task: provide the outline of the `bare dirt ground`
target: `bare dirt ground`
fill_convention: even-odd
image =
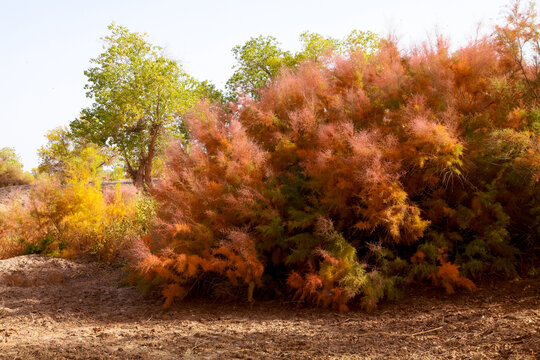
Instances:
[[[71,261],[30,255],[0,261],[0,359],[522,359],[540,359],[540,280],[523,280],[481,286],[473,295],[466,293],[449,296],[430,290],[410,292],[400,303],[383,303],[372,315],[357,311],[341,314],[314,308],[297,308],[294,303],[267,302],[224,304],[200,301],[178,303],[168,310],[162,310],[159,299],[145,299],[137,289],[120,286],[122,275],[121,269],[84,261]]]

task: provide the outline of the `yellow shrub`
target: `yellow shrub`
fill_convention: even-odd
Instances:
[[[102,190],[97,170],[99,162],[94,149],[88,149],[77,161],[70,165],[68,183],[63,186],[52,180],[42,180],[30,191],[29,198],[25,203],[14,203],[7,207],[0,216],[0,259],[25,253],[43,253],[54,256],[73,257],[82,254],[92,254],[102,261],[111,262],[134,239],[143,236],[152,218],[152,203],[130,187],[123,189],[118,185],[113,193]]]

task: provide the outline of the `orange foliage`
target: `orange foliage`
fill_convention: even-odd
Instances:
[[[158,202],[158,225],[151,235],[151,240],[140,244],[145,250],[138,249],[134,255],[138,262],[137,269],[149,281],[156,279],[160,284],[167,307],[176,297],[187,295],[194,284],[205,276],[220,275],[226,278],[235,286],[246,284],[253,292],[253,287],[260,284],[263,266],[259,259],[249,230],[243,230],[245,222],[256,214],[249,210],[261,196],[259,192],[263,185],[265,156],[247,137],[239,123],[233,119],[227,123],[214,112],[209,105],[202,103],[189,120],[191,134],[195,140],[187,152],[184,144],[170,149],[168,166],[166,170],[166,179],[157,186],[154,195]]]
[[[476,289],[475,284],[469,279],[460,275],[459,270],[459,266],[451,263],[446,260],[447,256],[443,249],[438,257],[440,264],[436,273],[429,275],[435,286],[442,286],[445,290],[447,294],[452,294],[455,292],[455,288],[460,287],[472,291]]]
[[[154,192],[159,205],[157,229],[153,232],[140,271],[166,291],[172,283],[184,289],[217,275],[234,285],[249,287],[248,298],[256,284],[261,287],[263,270],[272,281],[288,285],[295,298],[342,310],[354,299],[360,299],[364,307],[371,310],[382,297],[393,298],[395,287],[413,271],[452,293],[458,286],[473,290],[474,283],[465,277],[494,272],[514,273],[516,248],[529,249],[534,245],[529,239],[538,238],[538,200],[540,108],[535,100],[540,80],[533,63],[516,63],[512,43],[516,38],[516,26],[508,26],[493,36],[485,36],[453,52],[442,37],[403,53],[392,38],[382,41],[377,52],[368,58],[361,52],[329,56],[318,63],[304,62],[294,70],[285,69],[260,93],[258,99],[243,98],[227,112],[203,102],[187,119],[189,142],[174,143],[169,150],[165,181]],[[520,33],[523,39],[535,39],[530,33]],[[445,256],[437,254],[437,248],[446,248]],[[511,239],[510,233],[519,234],[519,241]]]
[[[412,263],[422,263],[424,260],[426,256],[422,251],[417,251],[410,259]]]

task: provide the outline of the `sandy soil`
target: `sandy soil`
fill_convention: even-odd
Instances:
[[[330,359],[540,359],[540,280],[524,280],[482,286],[472,295],[464,293],[450,297],[431,290],[413,291],[399,303],[384,303],[372,314],[354,311],[344,314],[313,308],[297,308],[294,303],[267,302],[222,304],[202,301],[193,301],[176,304],[169,310],[162,310],[159,299],[144,298],[137,289],[121,286],[122,269],[83,261],[71,261],[30,255],[0,261],[0,359]]]

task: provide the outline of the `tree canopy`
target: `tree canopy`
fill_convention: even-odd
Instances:
[[[301,50],[293,54],[289,51],[282,50],[276,38],[271,36],[263,36],[253,37],[244,44],[235,46],[232,50],[237,63],[234,67],[234,72],[227,83],[227,88],[233,98],[237,92],[257,98],[259,89],[267,85],[270,79],[274,78],[283,67],[294,68],[303,62],[309,60],[317,62],[323,56],[335,53],[344,55],[353,51],[361,50],[367,56],[371,54],[377,49],[379,42],[378,36],[374,32],[354,30],[342,39],[324,36],[318,33],[306,31],[299,36],[302,44]]]
[[[107,147],[117,152],[125,164],[126,171],[138,187],[152,188],[152,176],[153,160],[159,152],[164,139],[169,135],[179,136],[182,132],[181,118],[183,112],[198,100],[200,89],[198,83],[184,72],[177,62],[164,56],[161,48],[150,44],[144,35],[129,31],[126,27],[114,25],[109,26],[111,34],[105,38],[104,52],[90,61],[96,65],[84,72],[88,79],[87,90],[87,97],[93,100],[92,106],[83,110],[81,117],[71,123],[71,129],[75,135],[85,138],[97,145]]]
[[[30,175],[23,171],[23,165],[20,161],[14,149],[9,147],[5,147],[0,149],[0,187],[4,186],[24,184],[30,182]]]
[[[110,34],[104,38],[104,52],[90,61],[95,65],[84,72],[88,80],[86,87],[87,95],[93,102],[91,106],[82,110],[82,115],[71,123],[71,136],[79,141],[95,144],[117,154],[124,164],[126,172],[139,188],[152,188],[152,174],[156,157],[162,153],[163,145],[167,138],[185,136],[183,115],[202,98],[207,98],[217,103],[225,104],[225,96],[208,81],[198,82],[187,74],[176,61],[166,57],[161,48],[148,42],[145,34],[130,32],[127,28],[113,24],[109,26]],[[281,49],[277,40],[271,36],[252,38],[242,46],[237,46],[232,50],[238,62],[233,74],[227,83],[230,97],[234,99],[238,92],[256,98],[259,89],[267,84],[283,68],[295,68],[302,62],[308,60],[315,61],[332,51],[343,54],[361,48],[367,56],[378,46],[378,38],[374,33],[355,30],[343,39],[336,39],[315,33],[306,32],[301,35],[302,50],[294,54]],[[41,148],[42,170],[55,171],[51,151],[61,145],[61,134],[51,134],[49,148]],[[63,156],[57,151],[56,156]]]
[[[123,178],[124,174],[123,167],[117,154],[111,148],[97,146],[83,138],[74,136],[67,127],[58,127],[49,131],[46,135],[48,142],[38,150],[38,154],[40,162],[37,168],[38,173],[54,177],[62,183],[68,182],[72,176],[73,169],[79,169],[82,167],[75,165],[81,162],[88,162],[83,159],[93,158],[92,165],[95,169],[91,171],[97,175],[109,178]]]

